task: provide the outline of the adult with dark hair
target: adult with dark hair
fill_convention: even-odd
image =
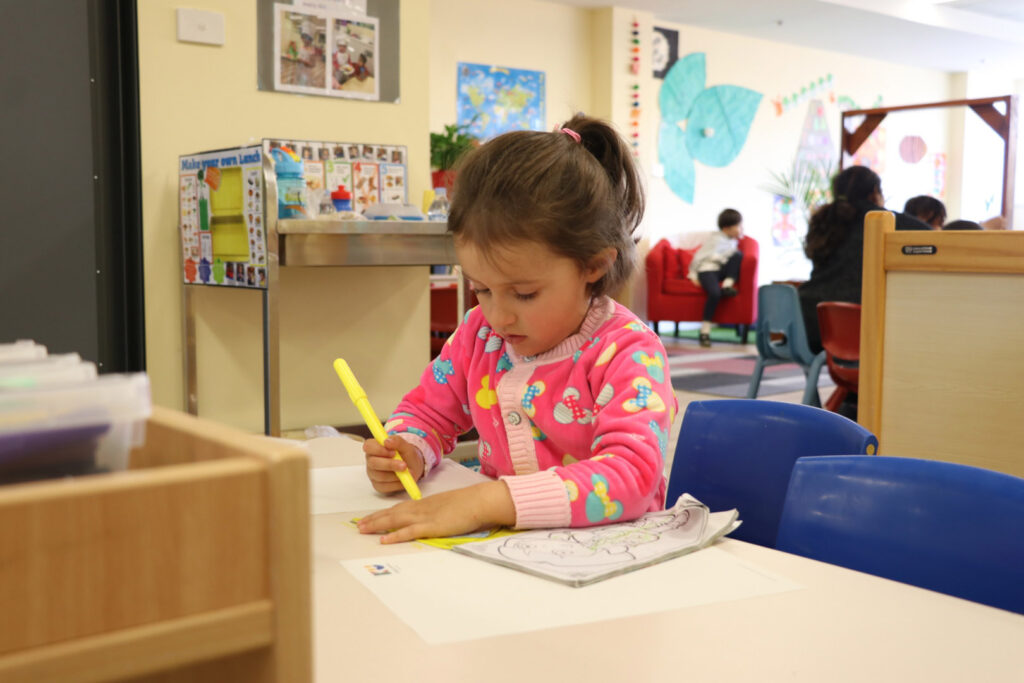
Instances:
[[[884,210],[880,177],[869,168],[862,166],[852,166],[837,174],[832,181],[833,201],[818,208],[811,217],[805,242],[805,254],[811,259],[813,267],[810,279],[799,288],[802,309],[809,345],[816,354],[822,350],[816,307],[821,301],[842,301],[856,303],[861,301],[864,217],[870,211]],[[916,218],[895,211],[896,230],[930,230],[929,226]]]
[[[947,215],[945,205],[938,199],[934,197],[926,195],[920,195],[907,200],[904,207],[904,213],[917,218],[928,225],[935,230],[939,230],[943,228]]]
[[[968,220],[961,219],[952,221],[941,228],[943,230],[983,230],[984,228],[979,223]]]

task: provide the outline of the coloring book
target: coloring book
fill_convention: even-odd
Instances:
[[[687,494],[683,494],[671,509],[647,513],[633,521],[596,527],[537,530],[454,547],[454,551],[576,587],[583,586],[689,553],[710,545],[739,526],[737,509],[711,514],[706,506]]]

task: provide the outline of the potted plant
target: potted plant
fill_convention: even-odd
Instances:
[[[832,160],[807,163],[801,163],[795,160],[791,172],[770,172],[772,182],[762,188],[790,201],[795,208],[799,210],[805,222],[809,224],[810,216],[817,207],[830,201],[831,179],[834,169]]]
[[[445,126],[444,133],[430,133],[430,154],[432,173],[432,188],[444,187],[450,192],[454,177],[454,167],[459,158],[469,150],[479,144],[478,138],[468,133],[471,123],[459,125],[455,124]]]

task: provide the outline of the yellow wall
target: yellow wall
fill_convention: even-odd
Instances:
[[[946,100],[951,94],[951,75],[939,71],[902,66],[862,57],[763,40],[661,21],[651,13],[611,6],[592,10],[541,2],[434,0],[431,6],[431,59],[433,76],[430,92],[432,130],[455,119],[455,63],[460,60],[542,70],[547,73],[548,129],[577,109],[609,119],[628,135],[631,85],[638,83],[641,104],[640,163],[647,185],[648,211],[640,232],[650,241],[684,232],[713,229],[718,211],[730,205],[744,212],[746,231],[760,241],[762,249],[762,280],[785,276],[783,256],[772,251],[771,226],[772,195],[762,187],[770,182],[770,173],[788,170],[796,151],[807,107],[806,103],[776,117],[772,100],[831,72],[835,94],[851,97],[861,106],[870,106],[880,97],[885,105]],[[697,164],[695,202],[687,204],[669,190],[656,163],[659,124],[658,95],[662,82],[651,75],[650,34],[654,25],[678,29],[680,57],[697,51],[706,53],[707,85],[730,84],[751,88],[763,95],[744,148],[733,162],[720,169]],[[639,79],[629,73],[632,21],[639,23],[641,71]],[[825,96],[826,113],[836,151],[839,145],[839,105]],[[956,204],[957,149],[949,148],[951,203]],[[947,140],[940,123],[938,133],[928,141],[945,147]],[[642,312],[642,291],[632,302]]]
[[[147,0],[138,6],[147,362],[156,404],[184,408],[180,257],[177,223],[177,155],[246,144],[267,137],[353,140],[407,145],[409,154],[410,198],[415,202],[429,183],[428,117],[429,67],[428,32],[430,2],[407,0],[401,3],[401,102],[378,103],[265,92],[257,89],[255,2],[205,0],[203,9],[224,13],[226,40],[224,47],[176,42],[175,11],[181,2]],[[429,314],[426,267],[365,269],[282,269],[282,422],[285,428],[359,422],[329,364],[333,356],[346,354],[381,413],[391,410],[428,361],[427,319]],[[200,345],[200,413],[255,431],[262,430],[262,390],[259,294],[236,291],[202,291],[198,329]],[[373,344],[383,330],[386,343]],[[359,371],[372,364],[373,374]]]
[[[533,0],[404,0],[401,4],[401,100],[399,104],[358,102],[262,92],[256,89],[256,16],[252,3],[211,0],[204,7],[225,14],[227,45],[212,47],[175,42],[175,4],[164,0],[146,0],[139,12],[148,363],[157,403],[178,407],[184,405],[175,169],[178,155],[245,143],[266,136],[359,140],[405,144],[409,147],[411,200],[416,201],[428,184],[428,134],[456,120],[456,63],[465,61],[545,71],[548,130],[579,110],[607,118],[628,133],[630,84],[639,83],[642,114],[640,160],[648,190],[648,212],[641,230],[646,239],[712,227],[715,215],[727,204],[743,210],[747,230],[762,244],[762,278],[774,276],[770,229],[771,195],[762,189],[772,170],[784,170],[793,158],[806,106],[776,118],[770,100],[827,73],[833,73],[836,92],[870,105],[880,94],[885,104],[943,100],[951,93],[950,74],[686,26],[667,25],[680,30],[680,54],[707,53],[707,84],[738,84],[764,93],[745,148],[730,165],[719,169],[698,165],[696,199],[692,205],[673,195],[657,172],[658,92],[662,82],[650,76],[650,26],[661,23],[652,14],[613,7],[592,10]],[[427,360],[426,342],[418,339],[428,316],[425,269],[283,269],[283,421],[286,427],[358,421],[323,364],[327,355],[348,355],[378,369],[363,381],[382,413],[391,408]],[[258,297],[205,292],[200,326],[201,412],[254,430],[262,425]],[[628,74],[631,21],[641,24],[641,78]],[[367,341],[367,330],[384,322],[391,345],[386,351]],[[838,106],[828,102],[829,125],[838,148]],[[226,330],[215,321],[230,320]]]

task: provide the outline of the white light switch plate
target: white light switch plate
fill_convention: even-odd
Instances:
[[[223,45],[225,41],[224,14],[219,12],[185,8],[177,8],[177,41],[190,42],[218,45]]]

